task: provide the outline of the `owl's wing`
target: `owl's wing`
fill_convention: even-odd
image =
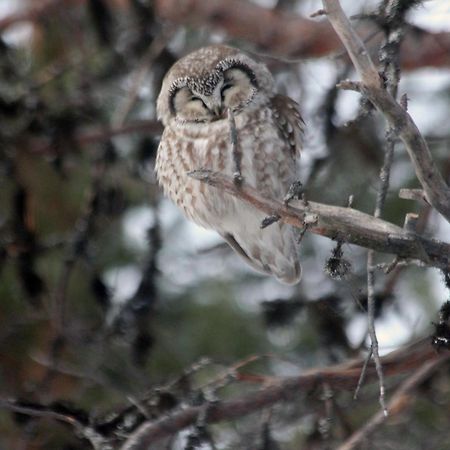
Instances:
[[[247,263],[252,267],[259,272],[264,272],[263,268],[259,265],[254,262],[236,240],[232,234],[228,233],[220,233],[224,240],[229,244],[231,248],[243,258],[244,258]]]
[[[286,142],[288,142],[294,158],[298,157],[302,148],[302,139],[305,124],[300,113],[298,103],[293,100],[289,97],[279,94],[277,94],[271,98],[271,104],[279,131]]]

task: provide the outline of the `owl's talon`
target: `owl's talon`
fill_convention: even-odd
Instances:
[[[283,201],[286,206],[288,206],[290,202],[294,199],[303,200],[306,205],[307,203],[304,194],[303,184],[298,180],[294,182],[290,185],[290,186],[287,193],[284,198]]]

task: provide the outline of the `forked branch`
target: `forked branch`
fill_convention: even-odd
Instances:
[[[384,87],[377,71],[362,41],[356,33],[341,7],[338,0],[322,0],[329,20],[345,47],[355,67],[363,82],[355,85],[347,85],[348,88],[357,89],[370,100],[385,117],[397,132],[399,137],[403,142],[414,166],[415,172],[424,190],[429,203],[450,222],[450,189],[434,163],[428,146],[408,112],[400,105]]]

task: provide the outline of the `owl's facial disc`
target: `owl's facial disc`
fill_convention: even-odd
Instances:
[[[202,123],[226,119],[228,109],[238,113],[247,105],[251,102],[257,90],[254,81],[248,72],[236,67],[232,67],[219,74],[220,75],[211,90],[210,80],[205,80],[205,85],[209,88],[209,92],[205,88],[201,94],[199,86],[202,87],[201,81],[183,86],[176,90],[171,98],[171,111],[180,122],[191,122]]]

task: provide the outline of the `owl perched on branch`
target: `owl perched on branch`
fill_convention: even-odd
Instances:
[[[158,179],[166,195],[173,200],[189,219],[203,227],[216,230],[240,256],[256,270],[274,276],[284,283],[293,284],[300,280],[301,270],[292,227],[279,222],[261,230],[260,225],[266,214],[218,189],[187,176],[188,172],[198,169],[208,169],[231,175],[235,173],[236,163],[230,129],[233,125],[238,147],[240,172],[244,182],[258,189],[261,194],[269,198],[282,199],[296,178],[296,162],[301,148],[302,122],[297,103],[288,97],[275,93],[273,78],[265,65],[258,63],[237,49],[221,45],[212,45],[195,51],[176,62],[166,75],[157,102],[157,112],[165,127],[158,150],[156,165]]]

